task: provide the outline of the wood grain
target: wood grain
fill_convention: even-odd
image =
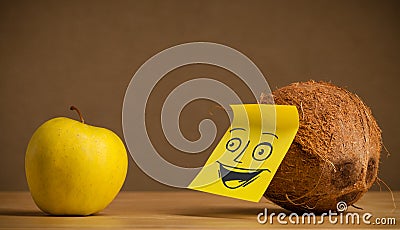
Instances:
[[[375,217],[396,217],[396,225],[366,225],[362,223],[358,225],[349,225],[331,224],[326,217],[323,225],[301,224],[295,225],[291,224],[283,225],[278,223],[276,217],[273,218],[273,224],[267,223],[263,225],[257,222],[257,214],[264,211],[264,208],[268,208],[268,213],[277,212],[291,213],[276,206],[265,199],[258,203],[252,203],[194,191],[184,191],[182,192],[121,192],[113,202],[113,203],[100,213],[96,215],[85,217],[57,217],[44,214],[37,208],[28,192],[0,192],[0,229],[25,229],[29,228],[44,229],[65,228],[74,229],[79,228],[106,229],[147,228],[145,229],[166,228],[171,229],[184,228],[193,229],[197,228],[204,229],[240,229],[261,228],[265,229],[278,228],[292,228],[296,227],[305,228],[321,227],[336,228],[364,227],[369,228],[373,227],[396,228],[400,227],[400,211],[394,207],[390,193],[386,192],[369,192],[356,204],[364,210],[358,210],[352,207],[349,208],[348,212],[356,212],[361,215],[366,212],[372,213],[373,217],[369,220],[373,222]],[[395,200],[400,200],[400,192],[394,192]],[[396,201],[398,208],[400,203]]]

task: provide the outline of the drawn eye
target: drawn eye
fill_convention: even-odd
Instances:
[[[263,142],[259,144],[253,149],[252,158],[258,161],[263,161],[270,157],[271,153],[272,155],[273,148],[271,144],[267,142]]]
[[[234,152],[239,149],[239,146],[240,148],[242,142],[240,138],[233,138],[229,140],[226,144],[226,149],[231,152]]]

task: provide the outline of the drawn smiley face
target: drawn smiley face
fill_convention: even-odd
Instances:
[[[188,187],[195,190],[256,202],[260,200],[271,181],[293,140],[298,128],[298,114],[295,106],[288,106],[252,104],[243,104],[239,105],[231,105],[233,114],[233,118],[230,126],[219,141],[209,158]]]
[[[273,146],[271,141],[261,141],[254,144],[249,140],[243,138],[247,136],[245,132],[249,132],[245,128],[238,127],[228,130],[232,137],[225,143],[225,148],[228,153],[225,154],[232,157],[225,157],[217,161],[219,165],[219,175],[225,187],[232,189],[236,189],[240,187],[245,187],[257,179],[263,171],[272,172],[267,168],[249,168],[249,162],[243,162],[246,161],[253,161],[257,164],[252,164],[259,166],[271,156],[273,152]],[[262,136],[269,136],[278,139],[276,134],[268,132],[262,132]],[[251,158],[242,157],[245,155],[250,155],[248,151],[251,151]]]

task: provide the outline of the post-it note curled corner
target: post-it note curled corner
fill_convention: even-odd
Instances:
[[[262,104],[241,104],[239,105],[231,105],[233,113],[233,119],[232,123],[210,156],[200,172],[190,184],[188,188],[201,191],[255,202],[259,201],[269,185],[280,164],[289,148],[297,132],[299,125],[299,121],[298,112],[295,106]]]

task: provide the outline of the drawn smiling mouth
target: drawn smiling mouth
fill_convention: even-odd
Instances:
[[[245,187],[246,186],[258,178],[259,174],[264,171],[266,171],[270,172],[270,170],[268,169],[248,169],[230,166],[220,163],[222,162],[216,161],[219,163],[220,167],[219,173],[222,181],[223,183],[227,188],[234,189],[241,187]]]

